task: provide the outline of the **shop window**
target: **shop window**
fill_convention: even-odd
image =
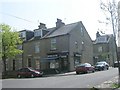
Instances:
[[[81,57],[80,59],[81,55],[79,54],[74,54],[74,66],[76,66],[80,64],[81,62]]]
[[[80,59],[77,58],[74,60],[75,66],[80,64]]]
[[[40,69],[40,64],[39,60],[36,60],[36,69]]]
[[[55,68],[55,62],[53,61],[51,62],[50,63],[50,68],[53,68],[51,69]]]
[[[51,61],[50,64],[50,68],[53,69],[55,68],[59,68],[59,63],[56,61]]]

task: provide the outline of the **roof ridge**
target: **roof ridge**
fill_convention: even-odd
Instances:
[[[53,30],[46,35],[45,36],[44,38],[57,36],[62,35],[64,35],[70,33],[70,31],[74,29],[74,26],[75,28],[78,24],[79,22],[80,24],[80,21],[78,22],[67,24],[66,25],[59,27],[61,28],[56,28],[55,26],[54,30]],[[72,27],[72,25],[73,25],[73,26]]]

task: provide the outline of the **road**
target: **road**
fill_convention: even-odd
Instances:
[[[2,82],[2,88],[90,88],[94,86],[96,86],[106,81],[107,80],[109,80],[114,77],[118,75],[118,71],[117,68],[111,68],[108,70],[104,71],[100,71],[93,73],[85,74],[81,74],[77,75],[75,74],[63,76],[55,76],[45,77],[35,78],[31,78],[15,79],[4,79]]]

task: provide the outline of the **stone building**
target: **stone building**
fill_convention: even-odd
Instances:
[[[97,32],[96,37],[96,39],[93,43],[93,51],[94,55],[93,60],[94,60],[94,64],[99,61],[105,61],[111,65],[112,67],[114,63],[117,59],[116,46],[115,42],[116,43],[112,34],[102,35],[99,34],[99,32]]]
[[[61,21],[63,20],[57,19],[56,26],[57,27],[49,28],[47,29],[45,25],[45,24],[37,29],[34,30],[34,38],[33,38],[24,44],[24,66],[27,66],[32,67],[37,69],[46,70],[57,69],[62,72],[67,71],[73,71],[75,68],[75,66],[81,63],[85,63],[85,62],[93,64],[93,44],[91,39],[82,22],[78,22],[65,25],[66,24]],[[37,31],[40,34],[35,35]]]

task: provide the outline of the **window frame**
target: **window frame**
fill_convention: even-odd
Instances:
[[[56,50],[57,48],[57,42],[56,38],[51,38],[51,50]]]
[[[40,43],[38,42],[34,44],[34,51],[35,53],[39,53],[40,51]]]

